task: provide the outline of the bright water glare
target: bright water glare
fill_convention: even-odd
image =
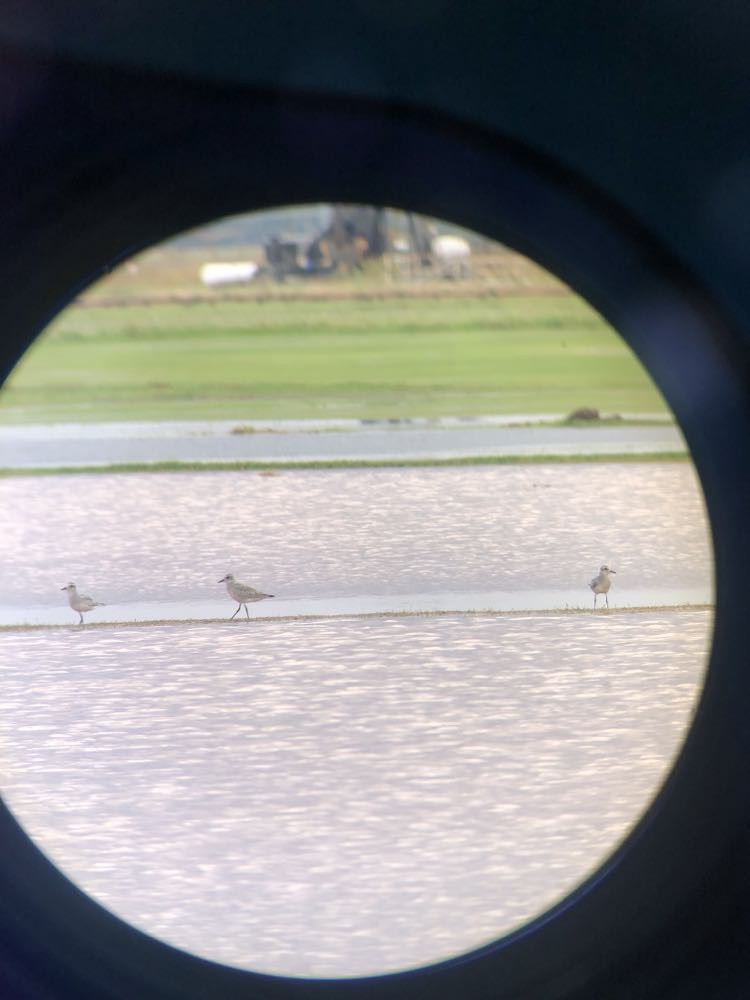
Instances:
[[[70,580],[108,606],[87,616],[93,621],[221,616],[234,610],[218,580],[228,572],[276,598],[255,607],[254,614],[340,612],[384,610],[474,609],[519,610],[591,606],[587,583],[605,560],[617,570],[610,601],[618,607],[712,602],[712,555],[702,498],[693,466],[686,462],[391,469],[280,472],[272,475],[243,472],[55,476],[0,479],[0,623],[63,623],[76,620],[59,589]]]
[[[13,811],[52,859],[83,888],[122,917],[173,944],[225,963],[292,975],[339,976],[380,972],[430,962],[482,944],[538,914],[567,892],[613,849],[652,797],[681,743],[699,688],[712,623],[709,611],[606,615],[462,616],[195,624],[40,631],[3,636],[2,704],[3,790]]]
[[[13,478],[0,482],[2,610],[6,621],[64,622],[67,627],[6,631],[1,678],[3,793],[19,820],[61,869],[112,911],[173,944],[231,964],[286,974],[330,976],[365,974],[430,962],[482,944],[540,913],[569,891],[612,851],[653,798],[682,742],[702,680],[713,620],[710,610],[668,606],[712,600],[710,541],[695,473],[688,463],[570,465],[257,473],[143,474]],[[277,596],[251,608],[255,621],[225,621],[236,607],[217,582],[227,571]],[[605,558],[617,571],[608,612],[593,614],[587,583]],[[80,628],[59,588],[70,579],[103,602]],[[360,617],[350,611],[415,611],[444,613]],[[533,614],[507,613],[510,593],[519,608],[538,608]],[[172,624],[133,624],[152,617]]]

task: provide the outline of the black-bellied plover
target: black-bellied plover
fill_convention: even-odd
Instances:
[[[231,620],[237,615],[243,605],[244,605],[247,617],[250,618],[247,606],[248,603],[260,601],[264,599],[273,597],[274,595],[264,593],[244,584],[237,582],[232,574],[228,574],[217,582],[222,583],[226,583],[227,590],[229,594],[234,600],[238,602],[238,608],[229,620]]]
[[[72,609],[79,613],[79,623],[83,623],[83,612],[87,612],[98,606],[104,606],[103,603],[95,601],[90,597],[85,595],[79,594],[75,584],[71,582],[60,590],[67,591],[69,604]]]
[[[608,599],[607,595],[611,585],[610,574],[617,572],[606,565],[601,565],[598,576],[591,580],[589,585],[594,594],[594,609],[596,609],[596,602],[598,594],[604,594],[607,608],[608,606]]]

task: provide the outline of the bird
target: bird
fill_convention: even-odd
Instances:
[[[79,613],[79,623],[83,623],[83,612],[87,612],[98,606],[105,606],[103,603],[95,601],[90,597],[85,595],[79,594],[75,584],[71,582],[60,590],[67,591],[69,604],[72,609]]]
[[[226,587],[229,594],[234,600],[238,602],[238,608],[229,620],[232,620],[237,615],[243,605],[244,605],[247,617],[250,618],[247,606],[248,603],[255,602],[268,598],[272,598],[274,595],[267,594],[259,591],[251,587],[236,581],[233,574],[229,573],[217,583],[226,583]]]
[[[596,602],[598,594],[604,594],[607,608],[608,606],[608,599],[607,595],[611,585],[610,574],[617,572],[606,565],[601,565],[598,576],[591,580],[589,585],[594,594],[594,609],[596,609]]]

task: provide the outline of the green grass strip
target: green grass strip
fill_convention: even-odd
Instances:
[[[192,462],[180,461],[136,462],[95,465],[0,469],[0,477],[96,474],[206,472],[248,471],[272,473],[286,471],[301,471],[484,466],[559,464],[683,462],[691,460],[686,451],[664,451],[645,453],[580,454],[562,455],[545,454],[453,457],[448,458],[317,460],[268,462],[252,461],[222,461]]]

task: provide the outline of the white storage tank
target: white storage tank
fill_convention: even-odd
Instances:
[[[204,264],[200,269],[200,279],[204,285],[213,287],[217,286],[246,283],[254,278],[259,269],[258,265],[252,262],[216,262]]]
[[[469,277],[471,269],[471,248],[469,243],[464,237],[446,234],[433,237],[430,246],[435,272],[442,277],[451,278]]]

